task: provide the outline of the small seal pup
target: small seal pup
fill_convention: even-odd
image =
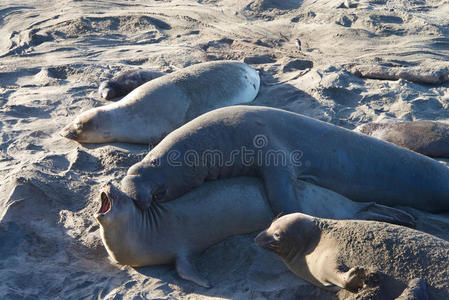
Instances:
[[[154,201],[167,201],[179,197],[205,181],[238,176],[255,176],[263,179],[269,201],[274,214],[296,212],[296,198],[301,197],[301,191],[293,189],[292,184],[299,180],[310,182],[338,193],[354,201],[363,202],[374,202],[389,206],[402,205],[433,212],[449,210],[449,169],[433,159],[380,140],[298,114],[268,107],[252,106],[235,106],[218,109],[204,114],[172,132],[145,156],[143,160],[130,167],[120,186],[141,208],[146,208]]]
[[[404,121],[385,123],[370,123],[362,124],[353,130],[397,145],[422,154],[428,156],[432,157],[449,158],[449,124],[441,122],[424,120],[419,120],[415,121]]]
[[[155,203],[144,211],[140,210],[133,201],[112,184],[106,185],[100,193],[101,207],[95,216],[100,225],[100,231],[103,242],[110,256],[121,265],[142,266],[175,262],[178,273],[183,278],[194,282],[202,286],[209,286],[208,282],[199,275],[191,261],[192,256],[204,250],[210,246],[232,235],[262,230],[270,224],[273,215],[267,201],[262,183],[258,178],[240,177],[208,182],[176,200],[163,203]],[[345,218],[372,219],[386,221],[395,220],[401,212],[393,208],[379,209],[380,205],[353,202],[330,191],[305,182],[298,182],[294,188],[309,194],[308,201],[297,201],[299,207],[308,213],[328,218]]]
[[[152,70],[139,69],[135,70],[129,70],[121,72],[109,80],[102,82],[99,87],[98,92],[101,97],[107,100],[113,99],[119,97],[126,95],[136,88],[140,86],[149,81],[162,76],[166,74],[166,73],[156,71]]]
[[[367,285],[367,291],[361,290],[367,299],[393,299],[399,296],[418,295],[425,290],[424,280],[428,286],[428,292],[431,299],[449,299],[449,242],[423,232],[404,227],[381,222],[350,220],[335,220],[318,218],[299,213],[295,213],[283,216],[273,221],[269,228],[260,233],[255,239],[257,245],[280,256],[289,269],[299,277],[319,287],[329,290],[337,291],[341,289],[356,291]],[[347,292],[342,291],[339,296],[343,299],[349,298]],[[407,288],[407,293],[400,295]]]
[[[122,142],[152,144],[159,142],[162,138],[173,130],[203,113],[220,107],[251,102],[257,95],[260,84],[259,73],[246,64],[235,61],[215,61],[193,65],[150,81],[135,89],[121,100],[111,104],[91,109],[80,114],[67,126],[62,130],[61,135],[79,142],[91,143]]]

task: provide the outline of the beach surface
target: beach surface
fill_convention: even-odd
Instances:
[[[334,299],[338,296],[315,287],[295,277],[277,257],[258,248],[253,241],[255,234],[233,237],[205,251],[196,261],[199,271],[211,281],[212,288],[204,289],[179,278],[173,266],[154,266],[137,269],[118,265],[110,261],[100,238],[99,227],[93,216],[100,206],[98,194],[101,186],[110,181],[120,182],[131,165],[142,159],[149,150],[148,146],[122,143],[102,144],[83,144],[61,137],[58,133],[81,112],[109,103],[99,97],[97,90],[100,83],[125,70],[145,68],[163,72],[172,72],[193,64],[215,60],[240,60],[259,70],[261,81],[260,93],[251,105],[266,105],[295,112],[351,129],[366,122],[421,119],[449,121],[449,3],[445,1],[401,1],[263,0],[83,1],[0,1],[0,299],[7,299],[277,299]],[[449,214],[431,214],[404,208],[418,218],[417,228],[449,241]]]

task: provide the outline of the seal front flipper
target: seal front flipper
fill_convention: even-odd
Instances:
[[[375,202],[370,202],[365,204],[360,211],[356,214],[356,218],[367,220],[371,220],[390,223],[404,226],[412,228],[416,228],[416,218],[412,215],[404,211],[394,208],[374,203]]]
[[[329,254],[319,258],[317,262],[321,267],[315,270],[314,274],[327,290],[333,291],[337,291],[341,288],[354,292],[364,287],[365,283],[369,276],[370,272],[361,267],[355,267],[348,269],[349,268],[336,262],[336,258],[332,251],[325,251],[322,253]]]
[[[176,259],[176,269],[179,276],[184,279],[193,282],[198,285],[207,288],[211,288],[210,284],[207,279],[203,278],[198,272],[196,268],[188,256],[184,255],[180,256]]]
[[[301,199],[300,195],[296,195],[298,191],[294,188],[292,172],[290,172],[288,168],[276,167],[268,167],[263,170],[264,185],[268,198],[270,206],[274,215],[291,213],[300,211],[301,207],[299,201],[296,199]]]
[[[312,256],[309,262],[311,265],[309,269],[312,275],[323,285],[325,289],[332,291],[337,291],[341,288],[351,291],[356,291],[364,286],[369,273],[366,269],[359,267],[348,268],[345,265],[338,262],[335,241],[328,240],[329,243],[324,245],[319,245],[315,248],[316,252],[308,255]],[[316,259],[313,258],[314,255]]]
[[[339,275],[341,276],[343,285],[342,287],[350,291],[356,291],[363,287],[365,283],[365,280],[367,276],[367,272],[364,268],[358,267],[354,267],[344,273],[340,273]]]

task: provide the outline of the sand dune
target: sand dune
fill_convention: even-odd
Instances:
[[[171,265],[136,269],[115,265],[109,261],[100,239],[98,226],[92,216],[98,209],[97,195],[99,186],[111,180],[118,181],[124,176],[128,167],[142,158],[148,150],[146,146],[125,144],[82,145],[59,136],[58,132],[80,112],[108,103],[97,96],[98,84],[121,71],[141,67],[168,73],[196,63],[212,60],[234,59],[246,62],[260,71],[262,84],[254,105],[266,105],[293,111],[351,129],[368,121],[429,119],[447,121],[449,117],[449,98],[447,76],[449,53],[448,24],[449,4],[443,1],[389,1],[371,0],[355,1],[309,0],[262,0],[84,1],[4,1],[0,2],[0,179],[0,299],[42,298],[169,299],[191,298],[274,299],[332,299],[336,297],[298,279],[274,256],[257,248],[252,241],[253,235],[233,237],[206,251],[196,262],[201,272],[207,275],[214,287],[204,290],[180,279]],[[419,229],[449,240],[449,214],[433,215],[409,209],[417,217]],[[399,75],[408,72],[419,79],[419,75],[447,74],[431,84]],[[366,76],[367,67],[378,76]],[[294,42],[300,39],[301,49]]]

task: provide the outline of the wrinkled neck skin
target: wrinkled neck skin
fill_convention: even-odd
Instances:
[[[124,265],[137,266],[160,264],[171,263],[177,256],[171,247],[166,247],[160,238],[165,232],[159,230],[160,223],[159,219],[163,212],[162,208],[155,204],[149,209],[144,211],[139,209],[134,205],[127,205],[128,215],[121,224],[121,222],[101,226],[101,234],[103,241],[110,256],[117,262]]]

